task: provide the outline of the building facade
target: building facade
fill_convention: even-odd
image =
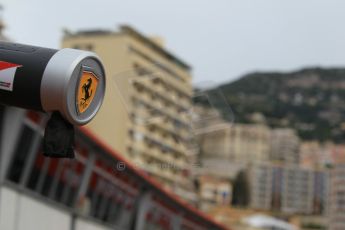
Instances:
[[[271,208],[272,196],[273,178],[272,168],[262,164],[262,165],[258,164],[249,168],[248,173],[248,177],[250,192],[249,206],[254,209],[259,210],[270,210]]]
[[[345,229],[345,164],[343,163],[335,166],[336,167],[332,170],[331,177],[331,184],[329,198],[329,230],[336,230]]]
[[[222,158],[220,159],[236,162],[244,162],[248,163],[255,162],[264,162],[269,160],[270,146],[270,130],[267,126],[256,124],[231,124],[224,121],[221,127],[217,129],[206,129],[202,132],[198,133],[200,142],[201,153],[203,158]]]
[[[194,151],[189,151],[187,144],[190,140],[191,124],[188,112],[191,108],[192,89],[190,67],[165,49],[160,41],[144,36],[129,26],[122,26],[119,32],[105,31],[87,31],[75,33],[67,33],[63,39],[62,46],[81,49],[91,50],[99,55],[105,65],[107,78],[106,94],[103,105],[97,116],[88,126],[93,131],[102,139],[115,150],[119,152],[143,169],[165,187],[175,192],[182,197],[190,201],[194,202],[197,196],[193,193],[192,178],[189,167],[190,159]]]
[[[269,159],[270,149],[270,128],[262,124],[244,124],[232,123],[223,119],[223,117],[216,108],[211,108],[200,106],[195,106],[194,111],[200,118],[194,123],[195,131],[200,149],[200,157],[204,159],[212,158],[215,159],[217,158],[225,161],[250,163],[255,162],[264,162]]]
[[[282,192],[281,199],[282,197],[281,206],[281,211],[285,213],[290,213],[313,214],[314,188],[314,172],[310,170],[304,170],[297,167],[293,167],[289,168],[285,167],[283,170],[282,187]]]
[[[293,164],[295,165],[299,164],[300,159],[299,156],[299,146],[300,142],[299,138],[294,130],[289,128],[276,128],[278,129],[273,129],[271,133],[271,145],[270,149],[271,153],[270,156],[270,160],[277,163],[289,164]]]
[[[345,144],[338,144],[330,142],[321,143],[317,141],[309,141],[307,142],[302,142],[300,146],[300,166],[307,168],[328,168],[340,162],[345,162]]]
[[[254,164],[249,169],[250,205],[253,209],[279,211],[288,214],[307,214],[324,215],[328,213],[329,172],[328,171],[303,169],[296,166],[285,166],[268,164]]]
[[[199,159],[201,167],[197,168],[197,175],[211,175],[223,178],[235,179],[237,175],[241,170],[245,170],[251,163],[268,162],[270,155],[270,128],[264,125],[258,124],[233,124],[223,120],[217,116],[210,116],[210,119],[201,119],[202,123],[198,129],[197,128],[196,137],[200,151]],[[207,117],[202,109],[199,109],[200,116]],[[207,115],[211,111],[206,111]],[[216,112],[212,112],[212,114],[216,114]]]
[[[212,207],[217,206],[230,206],[232,198],[232,186],[229,180],[219,178],[210,176],[202,176],[198,178],[198,187],[199,202],[201,210],[208,212]]]

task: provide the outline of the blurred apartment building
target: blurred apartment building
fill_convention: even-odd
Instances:
[[[308,168],[329,168],[334,165],[340,162],[345,162],[345,144],[338,144],[330,142],[321,143],[317,141],[308,141],[306,142],[302,142],[300,146],[300,163],[301,167]]]
[[[270,168],[266,165],[261,164],[257,164],[257,165],[249,167],[248,174],[247,173],[250,192],[249,202],[249,206],[254,209],[265,210],[270,210],[272,203],[272,173]]]
[[[192,88],[191,81],[191,68],[185,63],[163,47],[162,40],[147,37],[128,26],[122,26],[119,31],[86,31],[74,33],[66,32],[61,46],[94,51],[99,55],[105,66],[107,78],[106,94],[103,105],[97,116],[88,126],[95,134],[115,150],[122,154],[146,173],[154,177],[163,186],[173,191],[183,198],[194,202],[196,197],[193,191],[192,180],[188,164],[192,156],[187,146],[190,139],[190,123],[188,115],[188,111],[191,107]]]
[[[208,211],[211,207],[218,206],[230,206],[232,198],[232,186],[229,180],[211,176],[207,175],[205,175],[198,178],[198,182],[199,190],[198,188],[199,198],[199,207],[201,210]]]
[[[213,109],[198,107],[195,110],[199,113],[201,117],[209,117],[209,119],[202,119],[201,124],[196,133],[197,141],[199,145],[200,152],[199,159],[202,166],[197,174],[210,174],[217,176],[231,178],[235,178],[238,172],[243,169],[249,164],[256,162],[265,162],[269,160],[270,152],[270,128],[261,124],[233,124],[223,120],[218,112]],[[213,116],[208,116],[209,114],[213,114]]]
[[[266,210],[279,211],[288,214],[308,214],[323,215],[327,214],[328,209],[329,179],[328,171],[303,169],[297,166],[286,166],[267,164],[255,164],[250,167],[248,171],[248,178],[250,190],[250,207],[259,210]]]
[[[249,163],[252,162],[260,162],[269,160],[270,146],[270,129],[266,126],[253,124],[228,124],[224,123],[224,126],[216,130],[205,131],[204,133],[200,133],[198,138],[201,144],[202,158],[218,158],[224,160]]]
[[[209,119],[203,119],[201,124],[202,128],[198,128],[197,137],[200,149],[200,161],[203,167],[199,173],[209,173],[220,176],[234,178],[240,170],[246,169],[248,165],[256,163],[271,162],[286,165],[299,165],[299,149],[300,143],[299,138],[293,129],[285,128],[272,129],[264,124],[241,124],[235,123],[233,124],[223,120],[220,115],[217,116],[213,116]],[[196,110],[206,118],[208,114],[216,114],[215,110],[201,107]]]
[[[335,166],[335,167],[331,172],[330,194],[329,195],[329,230],[336,230],[345,229],[345,166],[344,162]]]
[[[278,129],[273,129],[271,133],[271,150],[270,157],[271,161],[276,162],[278,162],[286,164],[298,164],[299,162],[299,139],[294,130],[289,128],[276,128]]]

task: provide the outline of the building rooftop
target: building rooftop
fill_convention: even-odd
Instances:
[[[125,34],[130,36],[144,43],[149,46],[149,47],[169,60],[175,63],[183,68],[187,70],[191,70],[191,66],[186,63],[159,45],[151,39],[144,35],[139,32],[133,28],[127,25],[124,25],[120,26],[120,31],[115,31],[98,29],[92,30],[84,30],[78,31],[74,33],[68,32],[65,33],[65,38],[83,36],[92,36],[113,35],[120,35]]]
[[[83,36],[86,35],[98,35],[113,34],[113,32],[109,30],[106,30],[97,29],[93,30],[81,30],[74,34],[69,34],[73,36],[74,35],[78,36],[83,35]]]

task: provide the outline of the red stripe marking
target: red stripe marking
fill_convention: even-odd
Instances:
[[[17,67],[20,67],[21,65],[16,64],[3,61],[0,61],[0,71],[5,69]]]

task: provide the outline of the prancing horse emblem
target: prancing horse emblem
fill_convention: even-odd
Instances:
[[[87,83],[83,84],[82,88],[84,95],[85,96],[81,99],[84,100],[84,104],[92,95],[92,89],[90,89],[92,84],[92,80],[90,77],[87,81]]]
[[[92,102],[97,90],[98,80],[97,76],[92,72],[88,71],[83,71],[82,75],[80,79],[79,84],[76,101],[77,113],[82,113],[86,111]]]

